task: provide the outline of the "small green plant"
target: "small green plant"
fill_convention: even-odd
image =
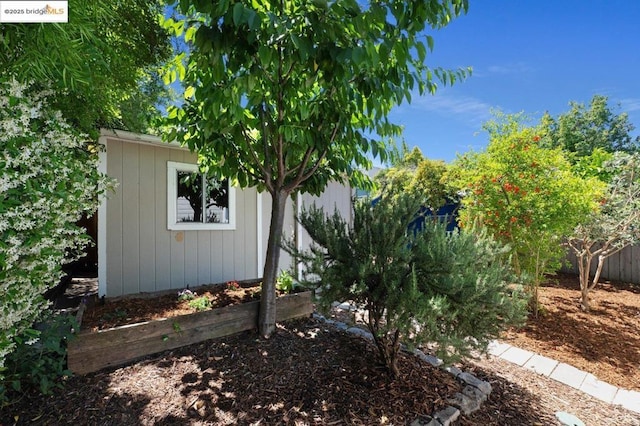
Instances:
[[[298,286],[292,275],[287,271],[283,270],[278,277],[276,283],[276,289],[285,293],[290,293]]]
[[[189,301],[189,304],[188,302],[189,307],[196,310],[197,311],[203,311],[211,308],[211,301],[206,297],[205,296],[201,296]]]
[[[193,292],[187,288],[179,292],[178,293],[178,300],[181,301],[185,301],[192,300],[198,295],[194,292]]]
[[[237,281],[233,280],[232,281],[228,281],[226,284],[226,288],[229,290],[239,290],[241,287],[239,283]]]
[[[42,394],[49,395],[56,388],[62,388],[63,383],[60,379],[65,376],[70,376],[71,372],[66,369],[66,342],[74,337],[71,329],[79,329],[75,317],[64,315],[57,315],[50,313],[45,313],[38,324],[37,329],[33,328],[28,329],[14,339],[17,344],[16,348],[6,359],[4,379],[0,384],[0,406],[10,403],[12,399],[28,389],[37,388]]]
[[[178,334],[182,332],[182,330],[180,324],[176,321],[175,320],[172,324],[172,329],[173,327],[174,332],[178,333]]]

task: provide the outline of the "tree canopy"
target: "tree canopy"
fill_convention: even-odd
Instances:
[[[160,115],[154,106],[166,99],[166,91],[162,86],[156,70],[171,56],[171,47],[168,32],[160,25],[159,17],[162,12],[162,1],[133,0],[129,1],[110,1],[100,0],[89,2],[69,0],[69,22],[64,24],[45,23],[41,24],[0,24],[0,61],[3,65],[3,74],[23,82],[41,82],[57,92],[54,107],[60,110],[73,125],[85,131],[92,131],[102,126],[123,128],[137,132],[147,131],[153,120]]]
[[[421,204],[435,211],[440,207],[456,198],[456,191],[447,185],[445,177],[449,168],[444,161],[432,160],[425,158],[419,148],[415,147],[410,152],[405,147],[403,156],[394,162],[392,166],[381,171],[375,178],[380,194],[394,197],[404,193],[410,193],[414,199],[420,200]]]
[[[386,117],[394,105],[411,100],[412,95],[435,92],[438,82],[450,84],[466,76],[466,70],[450,71],[427,66],[425,62],[434,40],[424,30],[446,26],[451,19],[467,10],[467,0],[377,1],[372,2],[312,0],[198,2],[191,0],[180,0],[176,9],[185,19],[169,19],[166,23],[175,35],[183,36],[190,49],[186,69],[181,69],[178,60],[176,74],[184,74],[186,103],[168,112],[175,129],[167,136],[199,152],[203,167],[212,169],[243,186],[256,186],[272,195],[272,217],[263,282],[261,324],[262,335],[268,335],[275,328],[275,287],[285,202],[289,195],[298,191],[319,194],[330,180],[348,181],[360,187],[366,186],[368,179],[361,169],[370,167],[372,155],[384,160],[401,129]]]
[[[637,152],[640,148],[640,137],[632,138],[631,133],[635,127],[629,122],[627,113],[616,114],[608,104],[608,97],[601,95],[595,95],[587,108],[584,104],[576,102],[570,102],[570,110],[556,118],[547,113],[542,117],[541,144],[548,147],[559,147],[579,157],[588,156],[598,149],[611,153],[616,151],[629,152]]]
[[[562,245],[562,238],[567,236],[579,222],[597,208],[597,198],[602,189],[602,183],[595,178],[583,179],[575,174],[563,151],[559,148],[550,149],[540,146],[539,129],[525,127],[518,121],[519,117],[504,116],[506,121],[490,127],[490,143],[485,152],[467,154],[456,161],[456,176],[460,187],[466,191],[461,214],[461,222],[464,227],[479,226],[487,228],[498,240],[511,247],[514,268],[529,284],[533,298],[532,307],[537,311],[537,287],[545,273],[555,272],[566,253]]]

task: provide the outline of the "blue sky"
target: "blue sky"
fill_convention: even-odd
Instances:
[[[454,20],[446,28],[429,33],[435,38],[435,49],[426,62],[433,67],[454,68],[472,66],[474,74],[468,79],[451,87],[440,87],[435,95],[414,96],[412,103],[399,106],[392,112],[391,119],[405,127],[404,138],[409,147],[418,146],[428,158],[450,161],[458,154],[472,149],[479,150],[486,146],[488,138],[481,128],[482,123],[491,118],[490,108],[497,108],[508,113],[525,112],[536,120],[547,110],[554,116],[569,110],[569,100],[588,104],[594,94],[609,96],[609,104],[617,112],[627,112],[631,123],[640,128],[640,0],[560,0],[556,1],[530,0],[471,0],[468,13]],[[633,135],[640,134],[637,128]]]

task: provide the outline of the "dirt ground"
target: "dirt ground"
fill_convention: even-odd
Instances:
[[[0,425],[27,424],[48,425],[71,424],[130,425],[216,425],[235,424],[258,425],[405,424],[420,415],[428,415],[443,407],[460,386],[449,374],[419,362],[414,356],[403,355],[400,363],[401,375],[392,382],[375,362],[375,351],[371,344],[312,319],[304,319],[281,324],[271,340],[260,339],[255,331],[206,342],[159,354],[124,367],[67,379],[63,389],[48,397],[28,392],[14,404],[0,409]],[[505,341],[569,363],[594,374],[601,379],[631,389],[638,389],[638,349],[640,345],[640,294],[635,287],[605,284],[593,294],[593,314],[579,312],[576,276],[563,276],[541,289],[541,301],[548,314],[530,322],[524,329],[511,331],[505,335]],[[640,426],[640,415],[597,400],[559,383],[499,359],[490,358],[471,361],[460,366],[492,384],[493,391],[488,401],[473,415],[459,418],[456,425],[559,425],[554,412],[569,411],[589,425],[621,425]],[[95,316],[118,319],[99,322],[91,327],[111,326],[132,317],[129,312],[144,310],[133,305]]]

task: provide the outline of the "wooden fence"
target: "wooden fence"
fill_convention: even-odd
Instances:
[[[621,281],[631,283],[640,284],[640,246],[630,246],[615,254],[606,259],[602,269],[601,279],[606,279],[614,281]],[[564,271],[578,273],[578,268],[575,254],[570,250],[568,256],[570,266],[563,268]],[[592,273],[594,273],[597,265],[597,259],[594,259],[594,263],[592,266]]]

